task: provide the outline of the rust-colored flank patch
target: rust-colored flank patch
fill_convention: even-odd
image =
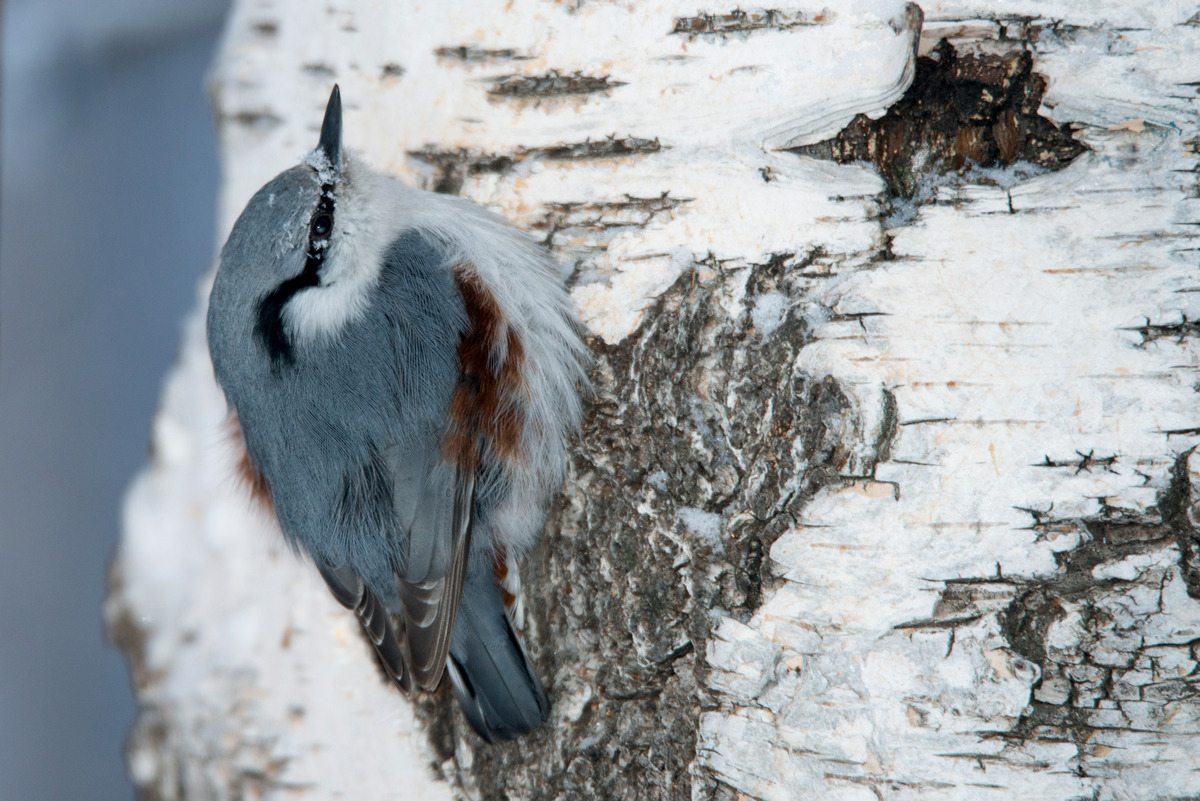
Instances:
[[[512,612],[516,605],[517,597],[511,591],[507,581],[509,574],[508,556],[506,548],[500,543],[496,541],[493,556],[493,568],[496,586],[500,593],[504,607],[507,611]]]
[[[520,403],[524,347],[520,338],[507,323],[495,298],[469,265],[459,265],[454,269],[455,280],[463,299],[470,326],[461,339],[457,351],[461,372],[459,383],[452,397],[450,407],[451,429],[443,445],[444,456],[464,469],[473,470],[479,465],[481,439],[485,439],[499,456],[509,458],[519,456],[523,424]]]
[[[253,501],[267,511],[274,513],[273,502],[269,483],[249,454],[236,413],[231,413],[227,425],[227,436],[237,455],[235,474],[240,484],[247,489]]]

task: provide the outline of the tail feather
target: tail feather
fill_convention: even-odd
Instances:
[[[530,731],[545,721],[549,710],[548,699],[517,636],[507,615],[488,560],[472,559],[467,571],[466,584],[447,664],[454,692],[468,720],[479,735],[489,742],[511,739]]]
[[[510,740],[539,727],[547,718],[550,704],[506,611],[502,591],[493,572],[491,561],[478,551],[470,559],[463,578],[464,589],[445,666],[456,697],[469,723],[485,741]],[[411,692],[415,683],[411,654],[406,647],[407,633],[402,627],[398,632],[386,608],[351,569],[327,565],[318,560],[318,568],[338,602],[354,611],[387,670],[405,693]],[[403,625],[404,619],[402,612],[395,617]]]

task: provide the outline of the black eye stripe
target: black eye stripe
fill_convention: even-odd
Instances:
[[[255,328],[256,335],[270,358],[273,370],[294,363],[294,355],[282,321],[282,312],[288,301],[300,290],[320,285],[319,272],[327,247],[317,245],[327,241],[333,229],[334,213],[333,184],[324,184],[321,188],[321,195],[309,225],[308,245],[304,270],[298,275],[285,281],[261,300],[258,307]],[[322,223],[323,234],[317,231],[318,223]]]
[[[333,185],[324,183],[321,188],[321,195],[316,209],[314,210],[309,229],[309,257],[317,257],[319,262],[323,249],[315,248],[315,242],[325,240],[331,235],[334,223],[334,203],[332,195]]]

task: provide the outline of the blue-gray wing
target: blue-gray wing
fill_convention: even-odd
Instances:
[[[451,271],[446,268],[444,247],[426,235],[412,229],[399,237],[384,253],[379,292],[391,333],[400,384],[397,388],[397,426],[394,443],[383,449],[382,457],[391,485],[398,550],[396,581],[405,625],[404,638],[415,684],[429,690],[437,686],[443,672],[459,606],[469,548],[474,500],[474,465],[465,465],[448,451],[445,440],[451,398],[461,380],[457,349],[469,323]]]
[[[475,487],[474,469],[462,469],[444,458],[435,436],[383,448],[377,474],[390,490],[391,515],[380,515],[395,527],[391,538],[398,549],[390,571],[401,607],[386,609],[376,592],[386,592],[385,586],[372,589],[350,565],[330,565],[317,558],[318,567],[337,600],[356,613],[385,666],[406,691],[417,685],[429,691],[437,686],[445,668],[463,589],[463,579],[470,549]],[[401,618],[401,628],[394,629],[388,611]]]
[[[446,446],[447,422],[453,397],[461,381],[458,349],[469,322],[452,273],[445,264],[445,247],[430,237],[412,229],[399,236],[382,254],[382,267],[373,303],[342,339],[354,345],[345,357],[354,366],[346,380],[359,389],[366,428],[384,422],[369,433],[375,461],[370,470],[352,468],[352,487],[366,474],[375,482],[354,507],[362,512],[351,515],[366,538],[390,547],[386,569],[377,561],[352,562],[341,574],[325,569],[327,582],[342,602],[355,607],[377,649],[395,639],[405,665],[400,670],[379,650],[392,673],[404,676],[409,685],[432,689],[438,684],[444,669],[458,611],[469,547],[475,486],[475,465],[466,465]],[[401,624],[391,639],[383,629],[387,618],[377,601],[384,601]],[[367,585],[360,590],[352,574],[356,569]]]
[[[441,679],[457,618],[470,546],[474,497],[474,471],[460,469],[444,460],[436,453],[427,454],[423,459],[393,448],[385,453],[385,460],[392,465],[395,478],[393,506],[407,534],[407,558],[397,584],[405,620],[405,636],[415,683],[425,689],[434,689]]]

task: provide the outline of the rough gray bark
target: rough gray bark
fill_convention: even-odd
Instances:
[[[1190,10],[1069,1],[1009,5],[1001,17],[986,3],[765,8],[528,3],[491,11],[453,3],[435,8],[237,5],[213,84],[227,156],[226,227],[251,191],[310,144],[329,80],[342,82],[350,146],[422,187],[476,197],[540,235],[570,269],[574,297],[593,332],[595,397],[548,535],[525,564],[526,642],[556,701],[549,725],[519,742],[487,747],[467,731],[445,690],[409,706],[372,671],[368,650],[304,565],[291,561],[237,499],[211,441],[222,416],[195,319],[157,426],[158,457],[133,491],[108,617],[132,664],[144,710],[131,749],[134,777],[151,797],[447,795],[448,785],[480,798],[1179,798],[1199,795],[1200,554],[1194,336],[1197,102],[1191,54],[1200,28]]]
[[[529,586],[555,588],[530,594],[530,635],[536,662],[554,674],[558,694],[573,699],[569,716],[520,743],[474,750],[472,777],[483,797],[691,799],[699,710],[716,708],[718,700],[706,684],[703,647],[710,640],[714,610],[748,620],[772,582],[765,555],[809,496],[848,465],[847,444],[868,437],[835,380],[813,381],[790,370],[806,334],[798,316],[783,321],[774,338],[764,342],[747,317],[734,317],[721,310],[719,299],[735,282],[760,292],[793,291],[800,260],[782,257],[734,275],[723,275],[715,262],[705,280],[690,272],[664,293],[637,332],[614,347],[596,341],[598,395],[587,420],[562,507],[551,524],[548,542],[530,559]],[[462,737],[465,731],[450,703],[424,706],[436,729]],[[455,739],[448,736],[439,743],[448,759]]]

